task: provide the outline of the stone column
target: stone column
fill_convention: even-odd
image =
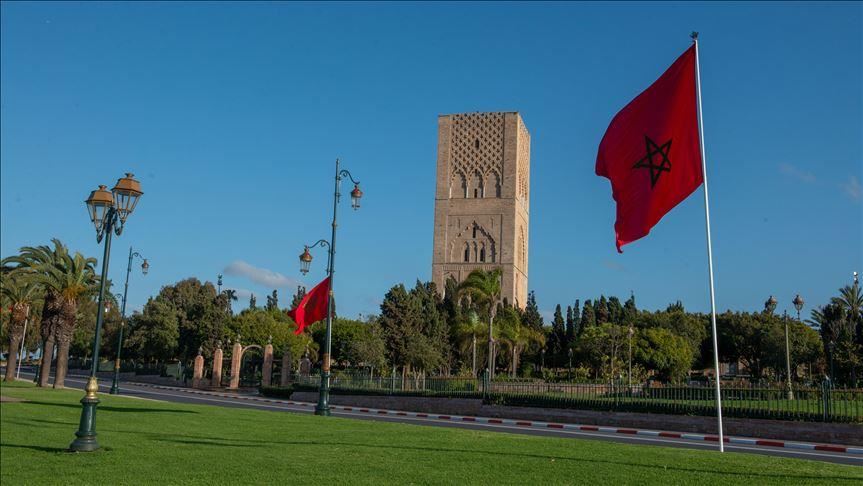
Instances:
[[[264,350],[263,364],[262,371],[262,386],[270,386],[272,378],[273,358],[273,347],[271,343],[271,335],[269,341]]]
[[[202,380],[203,374],[204,359],[202,355],[202,349],[203,348],[199,347],[198,354],[194,360],[193,378],[192,385],[193,388],[200,388]]]
[[[300,361],[299,367],[299,371],[300,375],[305,376],[309,376],[311,371],[311,361],[308,357],[304,356]]]
[[[234,344],[232,349],[231,366],[231,371],[229,389],[236,389],[239,387],[240,375],[240,368],[243,349],[238,336],[237,340]]]
[[[222,370],[223,352],[221,348],[221,341],[217,341],[216,346],[214,353],[213,359],[212,376],[212,380],[211,385],[214,387],[220,387],[221,385]]]
[[[290,351],[285,351],[282,361],[281,378],[280,385],[284,387],[290,384],[292,368],[292,356]]]

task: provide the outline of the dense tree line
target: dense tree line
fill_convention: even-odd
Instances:
[[[493,374],[515,377],[543,376],[549,379],[615,379],[683,381],[701,369],[712,373],[712,348],[709,315],[687,311],[679,300],[660,311],[638,310],[634,294],[622,302],[617,296],[604,296],[555,305],[551,323],[545,324],[533,291],[522,310],[501,298],[500,273],[476,270],[462,283],[448,279],[442,293],[431,283],[417,281],[411,289],[397,284],[384,295],[379,314],[362,321],[334,317],[332,350],[334,367],[416,377],[432,374],[477,376],[491,365]],[[219,344],[229,353],[228,343],[239,339],[244,345],[272,343],[278,356],[289,351],[296,361],[305,355],[318,362],[318,350],[324,347],[324,322],[315,323],[299,336],[294,334],[295,325],[280,306],[278,293],[275,289],[260,308],[252,295],[247,309],[235,314],[231,305],[238,298],[232,289],[219,293],[212,283],[190,278],[165,286],[145,303],[142,311],[126,317],[123,356],[143,362],[177,360],[189,364],[200,350],[208,359]],[[829,303],[811,311],[811,319],[805,322],[776,314],[768,304],[762,312],[726,312],[717,316],[721,362],[739,364],[738,373],[755,381],[785,379],[785,328],[788,324],[793,380],[816,379],[832,373],[840,384],[856,384],[863,367],[863,299],[857,282],[843,288]],[[43,348],[49,356],[56,347],[58,381],[62,387],[69,357],[90,358],[97,309],[95,260],[70,251],[56,239],[52,246],[24,247],[18,255],[2,260],[3,292],[2,337],[13,359],[28,319],[27,349]],[[108,283],[107,306],[100,352],[105,359],[116,355],[117,333],[124,323]],[[306,290],[300,286],[290,300],[290,308],[296,307]],[[50,369],[51,360],[44,360],[43,371]]]

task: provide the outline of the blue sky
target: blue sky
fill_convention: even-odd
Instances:
[[[810,306],[822,304],[863,265],[863,3],[518,4],[288,3],[3,3],[0,24],[0,177],[0,254],[7,256],[25,244],[46,244],[52,236],[89,255],[102,257],[82,202],[98,183],[111,185],[128,170],[140,177],[145,193],[121,238],[116,238],[110,276],[120,282],[130,244],[152,261],[149,276],[133,275],[129,305],[136,310],[163,285],[191,276],[210,281],[225,272],[225,287],[240,289],[242,308],[253,291],[260,301],[277,286],[285,306],[298,281],[311,286],[324,276],[325,254],[320,251],[307,278],[298,273],[297,257],[305,243],[329,237],[334,158],[361,180],[365,195],[362,210],[353,213],[346,199],[341,206],[335,283],[340,315],[376,314],[382,296],[394,283],[430,279],[437,114],[474,111],[520,111],[532,135],[530,250],[529,284],[545,314],[578,298],[635,293],[640,308],[661,308],[680,298],[690,310],[709,310],[703,204],[700,190],[673,211],[647,237],[615,253],[614,206],[608,181],[593,174],[597,145],[611,117],[658,76],[689,44],[689,31],[700,30],[705,136],[710,187],[718,309],[759,310],[769,294],[777,295],[782,311],[799,292]]]

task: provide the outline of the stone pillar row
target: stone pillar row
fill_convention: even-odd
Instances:
[[[232,347],[230,379],[228,389],[235,389],[239,387],[241,361],[243,350],[241,343],[237,340]],[[223,351],[221,347],[221,342],[217,342],[217,346],[213,354],[212,368],[213,372],[209,387],[221,387],[223,359]],[[274,352],[272,344],[268,343],[265,347],[262,374],[262,385],[267,386],[272,385],[273,357]],[[194,368],[192,384],[193,388],[204,388],[208,385],[203,378],[204,359],[202,355],[202,348],[194,360]],[[290,384],[293,358],[288,350],[282,357],[282,365],[280,386],[286,386]],[[311,368],[309,362],[305,368]]]

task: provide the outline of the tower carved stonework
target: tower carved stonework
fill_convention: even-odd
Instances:
[[[502,297],[523,308],[527,299],[529,198],[530,135],[518,112],[496,112],[441,115],[438,121],[437,183],[436,187],[432,279],[439,291],[444,292],[446,280],[451,277],[461,282],[475,268],[502,270]]]

